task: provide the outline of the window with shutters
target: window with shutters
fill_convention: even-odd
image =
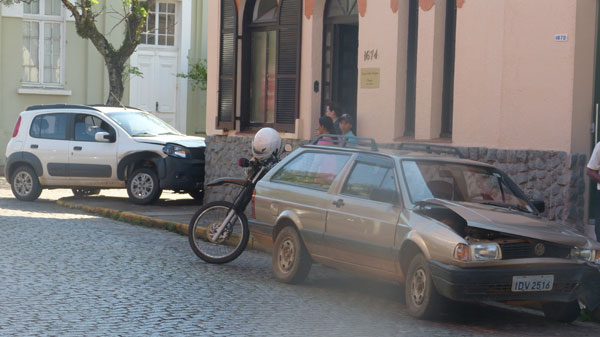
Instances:
[[[248,0],[244,12],[244,26],[242,52],[242,82],[241,129],[248,130],[268,126],[283,132],[293,132],[298,114],[298,99],[301,9],[301,0]]]
[[[237,33],[238,9],[234,0],[221,0],[220,48],[219,53],[219,78],[218,111],[216,128],[226,130],[235,129],[236,94],[237,60]]]

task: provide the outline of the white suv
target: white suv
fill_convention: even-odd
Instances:
[[[134,108],[59,104],[31,106],[21,113],[16,123],[12,137],[7,146],[6,155],[5,177],[11,185],[13,194],[20,200],[31,201],[37,199],[44,188],[71,188],[75,195],[99,194],[101,188],[126,188],[131,202],[138,204],[149,204],[159,199],[163,189],[188,193],[197,200],[203,198],[205,138],[186,136],[151,114]]]

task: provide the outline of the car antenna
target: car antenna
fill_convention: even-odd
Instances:
[[[110,91],[110,95],[112,95],[116,101],[120,104],[123,109],[127,109],[125,105],[122,104],[122,103],[116,96],[112,91]]]

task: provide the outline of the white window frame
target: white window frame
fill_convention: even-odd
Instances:
[[[147,31],[149,37],[150,34],[154,34],[155,40],[154,44],[149,44],[141,42],[138,47],[149,49],[147,48],[164,49],[177,50],[179,49],[181,29],[182,14],[182,10],[183,6],[181,0],[156,0],[155,19],[155,28],[154,32]],[[174,46],[166,45],[162,45],[158,44],[158,35],[159,14],[158,10],[161,3],[166,4],[175,4],[175,10],[174,17],[175,15],[174,34]],[[145,19],[145,25],[144,29],[148,28],[148,16]]]
[[[45,8],[47,0],[39,0],[39,14],[30,14],[23,12],[23,22],[38,22],[39,29],[38,54],[39,66],[38,73],[39,75],[38,82],[28,82],[21,80],[21,86],[24,88],[36,88],[63,89],[65,86],[65,82],[66,30],[66,10],[61,3],[60,10],[60,16],[45,15]],[[44,55],[44,49],[45,45],[44,40],[45,23],[56,23],[60,24],[60,32],[61,36],[60,41],[60,59],[59,70],[60,74],[59,83],[44,83],[44,64],[45,60]]]

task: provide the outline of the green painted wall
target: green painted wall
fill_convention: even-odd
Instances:
[[[66,25],[65,66],[65,90],[71,90],[71,95],[55,95],[21,94],[17,92],[21,86],[22,64],[22,18],[1,17],[2,6],[0,6],[0,149],[0,167],[4,165],[6,160],[4,153],[7,144],[11,136],[18,114],[28,106],[38,104],[104,104],[108,96],[108,76],[104,61],[91,42],[83,39],[77,35],[74,22],[67,20]],[[114,26],[121,19],[114,15],[104,14],[97,19],[99,31],[110,32],[109,40],[118,48],[123,35],[123,28]],[[107,8],[119,8],[122,0],[100,1],[100,6],[105,3]],[[125,93],[122,101],[126,106],[129,102],[129,83],[125,83]]]
[[[17,92],[21,86],[22,64],[22,18],[2,17],[2,6],[0,5],[0,152],[0,168],[6,163],[4,152],[13,130],[15,122],[20,112],[28,106],[38,104],[104,104],[108,96],[108,76],[104,61],[91,42],[83,39],[77,35],[74,21],[66,21],[65,68],[65,90],[71,90],[71,95],[55,95],[21,94]],[[206,58],[208,0],[191,0],[193,10],[190,55],[191,62]],[[188,90],[186,132],[191,135],[204,135],[206,128],[206,91],[192,90],[190,85]],[[110,13],[98,17],[97,24],[101,32],[110,32],[109,39],[117,49],[120,45],[124,27],[115,25],[122,19],[118,15],[110,14],[111,10],[105,10]],[[120,8],[122,0],[101,0],[99,5],[108,8]],[[129,105],[129,82],[124,82],[125,91],[122,104]]]
[[[201,59],[206,59],[207,51],[207,24],[208,0],[196,0],[192,2],[193,17],[192,19],[191,46],[189,56],[190,64]],[[187,111],[186,134],[204,136],[206,133],[206,92],[199,89],[193,90],[190,85],[188,88]]]

